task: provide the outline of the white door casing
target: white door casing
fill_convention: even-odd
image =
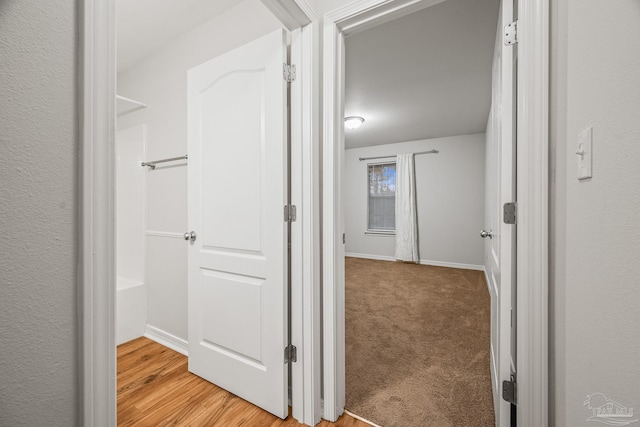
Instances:
[[[513,20],[513,0],[502,0],[494,53],[492,79],[492,102],[487,131],[487,189],[486,193],[487,213],[487,226],[493,234],[492,239],[487,239],[485,247],[485,266],[491,302],[491,370],[496,426],[501,427],[510,426],[510,404],[502,399],[502,381],[509,380],[512,372],[515,368],[515,354],[512,354],[512,330],[512,319],[515,319],[515,307],[512,303],[516,259],[515,248],[516,225],[503,223],[503,207],[505,203],[515,202],[516,192],[514,118],[516,104],[514,100],[514,46],[506,46],[503,41],[504,27]]]
[[[281,72],[286,61],[286,33],[279,30],[191,69],[188,73],[188,157],[189,227],[197,236],[189,244],[188,279],[188,300],[189,370],[198,375],[282,418],[287,417],[287,368],[284,362],[284,349],[287,344],[287,229],[282,210],[287,203],[287,85]]]

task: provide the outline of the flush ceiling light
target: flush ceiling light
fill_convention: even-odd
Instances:
[[[363,123],[364,122],[364,118],[356,116],[345,117],[345,127],[348,129],[356,129],[360,127]]]

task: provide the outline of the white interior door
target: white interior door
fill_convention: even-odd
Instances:
[[[502,398],[502,382],[510,379],[511,374],[515,374],[515,318],[515,251],[516,225],[504,223],[503,204],[516,201],[515,138],[515,95],[515,71],[516,45],[505,45],[503,36],[505,26],[514,20],[513,0],[503,0],[502,2],[493,61],[492,104],[487,136],[487,225],[492,235],[492,239],[487,239],[485,251],[485,263],[491,300],[491,367],[496,425],[500,427],[510,426],[510,404]]]
[[[287,371],[284,361],[284,349],[287,344],[287,229],[282,210],[287,203],[286,83],[281,72],[286,59],[286,33],[280,30],[191,69],[188,74],[188,147],[189,227],[197,237],[189,243],[188,309],[189,370],[194,373],[282,418],[287,416]]]

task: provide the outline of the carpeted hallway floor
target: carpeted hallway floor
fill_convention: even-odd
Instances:
[[[346,258],[346,409],[384,427],[473,426],[494,426],[493,402],[490,375],[490,299],[483,273],[478,271],[352,258]]]

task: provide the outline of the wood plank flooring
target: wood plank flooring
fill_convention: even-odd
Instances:
[[[258,427],[291,427],[304,426],[290,417],[283,420],[216,386],[187,371],[187,357],[146,338],[142,337],[119,346],[117,350],[117,394],[118,426],[180,426],[201,427],[218,426],[233,427],[237,426]],[[318,427],[368,427],[370,425],[344,414],[335,424],[323,420]]]

